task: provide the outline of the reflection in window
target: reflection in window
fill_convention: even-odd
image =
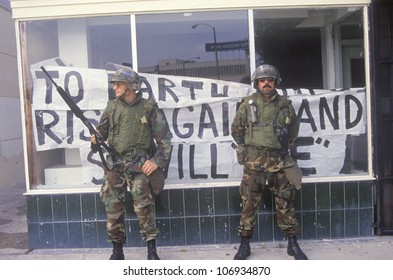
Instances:
[[[145,15],[137,16],[137,36],[139,72],[156,73],[167,75],[186,76],[208,78],[249,83],[249,78],[248,24],[246,11],[233,11],[229,12],[192,13],[156,15]]]
[[[89,55],[89,68],[105,69],[106,62],[113,62],[111,63],[121,64],[125,63],[132,66],[131,51],[131,34],[129,17],[108,17],[106,18],[100,18],[89,21],[88,29],[89,41],[88,39],[89,49],[88,53]]]
[[[290,88],[326,89],[357,88],[365,86],[364,35],[363,30],[362,9],[355,7],[349,8],[286,9],[276,10],[255,10],[254,15],[256,66],[265,63],[274,65],[280,72],[282,79],[281,88]],[[354,134],[343,132],[345,151],[345,158],[339,174],[364,174],[368,172],[367,145],[366,127],[362,132]],[[302,145],[329,145],[319,135],[313,133],[311,138],[304,138],[300,135],[297,148],[301,149]],[[304,128],[309,121],[302,110],[299,118]],[[313,175],[313,168],[305,169],[307,174]],[[337,136],[324,135],[327,140]],[[319,111],[326,114],[325,110],[330,110],[325,107]],[[362,109],[366,110],[366,103]],[[333,104],[328,105],[333,109]],[[332,160],[334,155],[330,154]]]
[[[279,69],[283,78],[282,86],[289,88],[303,87],[308,88],[333,88],[354,86],[346,75],[351,75],[351,69],[344,69],[348,53],[356,49],[363,51],[364,46],[363,41],[362,8],[339,8],[323,9],[295,9],[273,10],[255,10],[254,15],[256,62],[257,66],[263,63],[275,65]],[[364,64],[353,62],[353,64],[362,66],[359,71],[364,70]],[[350,45],[350,51],[344,52],[341,47],[345,48]],[[330,52],[335,51],[332,58]],[[338,59],[344,54],[342,61]]]
[[[129,16],[120,16],[116,17],[84,18],[50,20],[26,22],[21,24],[22,29],[21,36],[25,38],[26,45],[22,46],[24,58],[28,63],[28,67],[39,62],[51,65],[66,66],[82,68],[92,68],[105,69],[106,62],[123,63],[131,63],[131,37]],[[37,147],[34,142],[35,136],[31,136],[36,124],[33,117],[41,111],[37,107],[41,108],[46,105],[51,106],[56,106],[56,104],[36,104],[29,98],[34,97],[32,77],[28,76],[29,80],[25,95],[26,112],[31,112],[27,117],[26,125],[29,136],[27,140],[28,144],[30,182],[33,188],[47,185],[47,187],[81,186],[82,172],[80,153],[80,148],[58,148],[36,151]],[[55,109],[53,120],[45,120],[45,124],[49,126],[45,134],[50,134],[52,129],[49,125],[52,121],[54,125],[61,126],[61,120],[58,120],[58,115],[64,114],[64,109]],[[64,88],[64,80],[59,80],[54,77],[58,84]],[[73,127],[68,122],[65,130],[72,131]],[[31,69],[25,69],[26,74]],[[37,91],[36,95],[44,93]],[[66,141],[63,136],[60,141]],[[52,94],[57,94],[53,89]]]
[[[318,88],[323,88],[323,82],[321,48],[321,27],[317,26],[306,27],[310,11],[306,9],[297,9],[291,10],[285,9],[283,10],[258,10],[254,12],[255,40],[255,46],[257,57],[256,66],[265,63],[273,65],[278,68],[282,77],[282,87],[292,88],[295,87]]]

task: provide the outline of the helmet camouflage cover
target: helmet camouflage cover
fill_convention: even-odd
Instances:
[[[267,64],[263,64],[256,68],[252,75],[252,82],[254,86],[255,89],[256,87],[256,81],[261,78],[273,77],[275,80],[277,85],[279,85],[281,81],[281,78],[279,73],[277,69],[273,66]]]
[[[126,66],[113,64],[112,66],[114,66],[116,70],[116,71],[110,79],[109,83],[120,82],[125,82],[128,87],[135,90],[135,91],[139,91],[141,87],[141,80],[138,74],[131,68]]]

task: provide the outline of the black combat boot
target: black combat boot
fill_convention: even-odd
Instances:
[[[238,251],[234,257],[234,260],[246,260],[246,258],[250,256],[251,252],[250,245],[250,241],[251,237],[247,236],[241,236],[241,243],[239,247]]]
[[[147,247],[148,251],[147,258],[149,260],[160,260],[160,259],[157,254],[156,249],[156,240],[154,239],[152,240],[147,241]]]
[[[123,244],[121,244],[116,242],[112,242],[113,244],[113,251],[112,255],[111,255],[109,260],[124,260],[125,258],[123,251]]]
[[[296,236],[288,236],[288,242],[287,253],[289,256],[293,256],[295,259],[296,260],[308,260],[308,259],[304,252],[302,251],[297,242],[297,240]]]

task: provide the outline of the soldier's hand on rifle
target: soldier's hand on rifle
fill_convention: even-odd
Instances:
[[[142,169],[143,173],[144,173],[148,176],[155,171],[158,167],[158,165],[153,162],[149,160],[146,160],[146,161],[142,167]]]
[[[96,136],[93,134],[91,136],[91,141],[93,144],[97,144]]]
[[[91,134],[91,148],[93,152],[94,153],[95,153],[99,150],[100,146],[100,142],[98,141],[96,140],[98,140],[95,134]]]
[[[95,134],[91,134],[91,140],[92,144],[96,145],[97,144],[102,144],[103,142],[102,137],[101,139],[100,135],[98,135],[98,139],[97,140],[97,135]]]

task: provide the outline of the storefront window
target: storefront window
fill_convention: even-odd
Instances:
[[[112,17],[100,18],[89,20],[87,27],[88,35],[88,46],[89,68],[105,69],[108,62],[120,64],[132,65],[131,48],[131,37],[130,20],[128,16],[122,17]]]
[[[248,83],[249,79],[249,71],[248,20],[246,11],[228,11],[226,12],[195,12],[158,15],[145,15],[137,16],[137,36],[139,68],[141,72],[180,76],[197,77]]]
[[[101,181],[101,176],[86,178],[86,162],[93,161],[91,153],[88,148],[89,136],[81,121],[74,116],[40,69],[44,65],[56,83],[69,93],[82,110],[86,110],[85,115],[90,118],[92,123],[96,124],[100,111],[112,94],[108,86],[107,79],[104,71],[101,79],[97,81],[93,78],[85,79],[87,69],[105,69],[106,62],[121,63],[132,63],[131,56],[131,43],[130,20],[129,16],[66,19],[25,22],[21,24],[22,50],[23,59],[28,63],[28,68],[24,69],[28,80],[25,91],[26,109],[28,164],[31,189],[81,187],[89,187]],[[95,103],[94,98],[104,96],[104,100],[99,98]],[[101,90],[96,89],[101,86]]]
[[[367,125],[363,8],[353,7],[335,8],[273,9],[136,15],[32,21],[20,23],[21,49],[23,64],[28,164],[31,189],[75,188],[96,188],[102,183],[103,166],[97,155],[91,153],[89,132],[83,124],[69,109],[40,67],[44,65],[56,83],[67,91],[93,125],[97,125],[102,111],[113,96],[106,67],[108,62],[135,67],[143,79],[142,90],[146,97],[154,97],[166,115],[173,135],[173,150],[167,181],[169,186],[177,187],[205,185],[214,186],[235,186],[241,181],[242,167],[237,164],[230,134],[230,125],[241,98],[253,91],[250,77],[254,67],[265,63],[274,65],[281,72],[280,94],[287,94],[292,101],[301,122],[300,135],[292,151],[306,178],[339,178],[355,175],[369,175]]]
[[[292,97],[294,105],[298,111],[298,116],[301,121],[301,127],[300,136],[293,151],[305,176],[331,176],[367,174],[368,170],[366,123],[365,73],[364,50],[364,38],[362,10],[360,7],[338,8],[259,10],[254,10],[254,21],[256,66],[265,63],[274,65],[280,72],[282,79],[281,88]]]

